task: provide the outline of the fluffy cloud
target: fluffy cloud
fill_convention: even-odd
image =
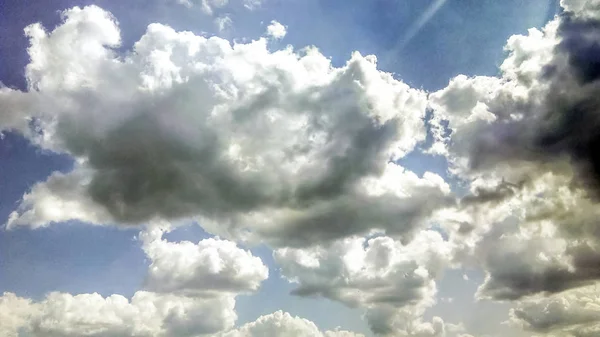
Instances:
[[[600,298],[597,284],[572,290],[549,297],[535,298],[519,303],[516,308],[511,309],[510,316],[510,323],[526,329],[539,333],[544,333],[556,336],[571,336],[586,337],[597,336],[600,331]]]
[[[31,118],[29,114],[32,109],[30,105],[31,103],[26,93],[22,93],[6,87],[0,82],[0,111],[4,112],[0,116],[0,133],[9,130],[15,130],[26,134],[30,134],[30,128]]]
[[[266,34],[270,37],[274,38],[275,39],[282,39],[287,34],[287,30],[285,26],[278,22],[274,20],[273,20],[267,28]]]
[[[541,293],[551,294],[592,283],[600,277],[600,237],[598,233],[598,196],[600,179],[597,154],[599,90],[600,80],[598,51],[600,26],[590,11],[596,2],[564,1],[564,5],[575,12],[566,12],[552,21],[542,30],[531,29],[528,35],[511,36],[507,44],[508,58],[501,64],[501,77],[458,77],[450,81],[448,87],[430,95],[430,104],[434,111],[432,125],[436,141],[429,151],[447,156],[453,174],[467,181],[470,191],[461,201],[459,209],[442,224],[457,245],[457,258],[482,266],[488,275],[477,296],[503,300],[513,300]]]
[[[567,11],[575,13],[584,17],[591,17],[600,18],[600,1],[596,0],[561,0],[560,3],[563,8]]]
[[[55,292],[48,294],[45,299],[36,302],[7,293],[0,297],[0,332],[8,337],[19,336],[19,331],[46,337],[91,336],[100,337],[135,336],[154,337],[171,336],[175,337],[211,335],[231,329],[237,317],[234,309],[236,296],[241,293],[250,293],[258,289],[261,282],[267,278],[268,270],[261,260],[250,253],[239,248],[232,242],[215,239],[207,239],[195,244],[188,242],[171,243],[162,239],[163,231],[170,225],[166,223],[154,223],[140,234],[143,248],[151,262],[148,272],[146,290],[137,291],[130,300],[120,295],[102,296],[96,293],[75,295]]]
[[[272,314],[259,317],[256,321],[246,324],[236,329],[231,329],[237,316],[233,310],[234,302],[232,297],[195,298],[139,291],[134,294],[131,300],[119,295],[113,295],[105,298],[98,294],[88,294],[74,295],[62,293],[50,293],[43,301],[35,302],[7,293],[0,297],[0,331],[5,337],[30,336],[57,337],[82,336],[107,337],[137,336],[146,337],[176,337],[199,336],[230,337],[364,337],[364,335],[338,329],[331,331],[320,331],[313,322],[279,311]]]
[[[268,269],[258,257],[253,256],[250,252],[238,248],[234,242],[210,238],[203,240],[196,244],[189,242],[172,243],[161,239],[162,231],[155,229],[153,231],[142,233],[143,248],[151,262],[147,279],[147,285],[148,289],[159,292],[209,296],[214,293],[239,293],[255,291],[268,276]]]
[[[428,335],[435,336],[440,335],[443,325],[436,319],[432,324],[420,322],[420,317],[426,308],[435,303],[436,286],[435,280],[447,265],[451,257],[452,249],[439,233],[432,231],[422,231],[406,246],[388,237],[377,237],[367,240],[360,238],[350,238],[338,241],[328,246],[316,246],[302,249],[284,248],[274,251],[275,260],[281,265],[282,274],[299,286],[292,293],[302,296],[312,296],[317,295],[342,302],[347,306],[365,308],[367,319],[374,333],[391,335],[393,331],[405,331],[404,335]]]
[[[268,51],[266,39],[235,45],[216,37],[206,38],[153,23],[129,53],[119,56],[114,49],[120,42],[118,26],[110,14],[94,6],[64,11],[64,23],[48,33],[38,23],[28,27],[31,63],[27,66],[28,92],[7,92],[9,97],[26,97],[43,112],[37,119],[43,147],[72,154],[79,162],[77,170],[65,176],[54,176],[34,188],[11,218],[8,226],[25,225],[39,226],[72,218],[88,221],[135,224],[156,218],[200,217],[205,224],[217,223],[217,234],[258,233],[277,242],[292,238],[302,245],[317,238],[328,240],[379,228],[403,235],[418,226],[432,211],[450,201],[448,188],[441,178],[429,173],[420,180],[402,169],[390,167],[389,160],[401,158],[425,138],[426,95],[376,69],[376,58],[355,53],[345,66],[336,68],[316,49]],[[370,188],[390,174],[399,174],[408,186]]]
[[[4,293],[0,298],[0,335],[8,337],[18,337],[20,330],[27,326],[32,316],[36,314],[35,308],[32,308],[32,304],[31,300],[18,297],[12,293]]]
[[[597,35],[597,27],[592,19],[584,19],[572,13],[566,13],[548,24],[543,30],[531,29],[528,36],[514,36],[509,39],[506,48],[510,54],[500,67],[502,74],[501,78],[459,76],[451,81],[448,87],[431,95],[431,105],[435,112],[434,124],[437,141],[431,151],[445,154],[449,157],[455,173],[471,178],[489,175],[504,175],[514,181],[520,181],[539,172],[553,171],[563,173],[565,161],[571,164],[576,171],[573,177],[573,184],[581,187],[585,186],[594,195],[598,180],[595,152],[596,116],[598,84]],[[447,122],[448,130],[442,125],[441,120]]]
[[[38,336],[50,337],[87,336],[104,337],[115,336],[194,336],[211,334],[232,327],[237,316],[234,311],[235,300],[230,296],[207,298],[195,298],[139,291],[134,294],[131,300],[119,295],[112,295],[105,298],[98,294],[86,294],[74,295],[62,293],[51,293],[41,302],[32,302],[9,293],[0,298],[0,312],[11,310],[10,320],[0,322],[0,329],[8,329],[8,335],[19,330]]]
[[[259,317],[256,321],[246,324],[239,328],[219,335],[219,337],[277,337],[281,336],[292,337],[364,337],[363,335],[341,330],[321,332],[313,322],[299,317],[292,316],[288,313],[278,311],[272,314]]]
[[[66,175],[56,171],[43,183],[38,183],[27,193],[23,197],[18,210],[11,213],[7,222],[8,229],[25,224],[33,229],[45,226],[53,222],[62,222],[74,219],[93,224],[100,224],[114,221],[107,210],[97,204],[90,198],[86,196],[85,182],[88,178],[83,169],[79,168]]]

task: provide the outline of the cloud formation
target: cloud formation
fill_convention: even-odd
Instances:
[[[199,6],[204,13],[208,15],[213,15],[215,11],[225,8],[231,2],[228,0],[176,0],[178,3],[188,7]],[[248,10],[252,10],[261,6],[264,0],[243,0],[238,2]]]
[[[9,228],[20,226],[40,227],[73,219],[96,224],[135,225],[160,219],[195,218],[206,230],[221,237],[254,243],[265,242],[276,248],[274,256],[286,279],[296,284],[295,296],[319,296],[361,309],[373,333],[389,336],[458,336],[464,331],[438,317],[427,319],[426,310],[436,304],[437,282],[444,270],[457,266],[480,268],[486,276],[475,297],[516,303],[510,314],[511,324],[540,334],[588,336],[599,334],[596,285],[600,276],[600,234],[598,230],[600,186],[599,134],[600,88],[600,6],[598,1],[562,0],[566,11],[542,28],[509,38],[506,47],[507,54],[497,77],[456,77],[444,88],[428,95],[378,70],[375,57],[355,54],[342,66],[336,67],[315,48],[270,50],[266,37],[243,44],[176,31],[167,26],[153,23],[129,52],[116,52],[121,42],[119,26],[109,13],[97,7],[73,8],[62,13],[63,23],[49,33],[39,23],[26,27],[31,61],[26,69],[27,92],[0,87],[0,129],[20,131],[41,147],[71,155],[78,161],[72,173],[57,173],[33,187],[7,222]],[[346,331],[321,331],[312,322],[278,311],[235,329],[235,295],[256,291],[269,272],[261,260],[230,241],[212,238],[195,243],[165,241],[162,230],[150,230],[139,235],[150,263],[146,286],[130,299],[115,295],[52,293],[38,302],[7,293],[0,299],[0,335],[17,336],[20,328],[35,336],[181,336],[214,335],[226,337],[279,336],[356,336]],[[448,184],[438,175],[427,172],[420,177],[396,162],[426,140],[426,108],[432,108],[431,126],[433,143],[427,152],[447,158],[451,175],[467,187],[458,204]],[[286,27],[274,21],[266,33],[272,39],[284,38]],[[211,13],[227,1],[203,1]]]
[[[235,310],[235,296],[254,292],[268,276],[268,269],[259,258],[238,247],[233,242],[215,239],[207,239],[195,244],[188,242],[168,242],[162,239],[163,232],[171,225],[154,223],[139,234],[142,246],[150,261],[145,289],[138,291],[129,299],[117,294],[104,297],[97,293],[89,294],[49,293],[41,302],[19,297],[12,293],[5,293],[0,299],[0,331],[4,337],[17,337],[21,331],[34,336],[53,337],[85,336],[104,337],[140,336],[157,337],[214,336],[218,333],[232,329],[237,318]]]
[[[194,336],[211,334],[232,327],[237,317],[234,310],[235,301],[230,295],[211,298],[202,298],[182,297],[170,294],[159,294],[142,291],[137,291],[130,300],[118,294],[104,297],[96,293],[75,295],[54,292],[47,295],[43,301],[35,302],[18,297],[10,293],[5,293],[0,300],[0,312],[17,309],[12,314],[12,321],[0,321],[0,329],[5,329],[9,336],[19,336],[19,331],[24,331],[35,336],[53,337],[88,336],[102,337],[133,336]]]
[[[510,314],[510,323],[537,333],[541,333],[550,334],[554,336],[568,336],[589,337],[598,335],[600,332],[600,297],[598,291],[598,284],[568,291],[548,297],[536,298],[521,302],[516,308],[511,309]]]
[[[292,294],[303,296],[320,296],[337,301],[351,307],[358,307],[365,310],[365,317],[374,333],[385,335],[404,335],[400,331],[409,336],[437,336],[442,334],[443,321],[436,319],[431,323],[422,323],[420,317],[426,309],[436,302],[436,279],[448,265],[452,254],[452,248],[436,231],[422,231],[406,246],[388,237],[381,236],[366,240],[362,238],[351,238],[337,241],[331,245],[299,249],[289,248],[278,249],[274,253],[275,260],[281,266],[282,274],[292,282],[299,284]]]
[[[146,283],[148,289],[158,292],[174,293],[188,295],[198,295],[209,296],[214,293],[249,293],[257,290],[262,282],[268,278],[268,269],[259,258],[254,256],[249,252],[237,247],[234,242],[211,238],[203,240],[195,244],[188,241],[180,242],[169,242],[161,238],[163,232],[157,228],[150,231],[142,233],[143,249],[151,262]]]
[[[551,294],[591,284],[600,277],[600,237],[598,233],[598,196],[600,179],[597,152],[600,72],[596,71],[600,62],[598,55],[600,24],[593,11],[597,2],[564,1],[564,5],[570,10],[556,17],[541,30],[531,28],[527,35],[516,35],[510,38],[506,46],[508,56],[500,67],[501,77],[473,77],[459,76],[451,80],[447,87],[430,95],[430,105],[434,111],[432,125],[435,141],[429,152],[447,156],[452,173],[467,182],[469,189],[456,212],[442,221],[458,246],[457,257],[467,264],[473,263],[485,270],[487,277],[477,292],[479,297],[501,300],[516,300],[542,293]]]
[[[284,38],[287,33],[287,27],[283,25],[277,21],[273,20],[267,28],[266,34],[270,37],[278,40]]]
[[[110,14],[94,6],[67,10],[62,15],[65,22],[49,33],[38,24],[28,26],[31,61],[26,70],[30,91],[9,93],[30,98],[37,108],[44,107],[38,121],[44,138],[36,140],[45,147],[72,154],[80,164],[76,170],[65,176],[56,175],[33,188],[9,222],[9,227],[20,225],[40,226],[70,218],[93,222],[135,224],[157,218],[174,219],[197,216],[207,223],[218,223],[217,234],[251,232],[276,242],[294,238],[299,245],[315,239],[329,240],[378,228],[400,235],[409,233],[435,209],[451,201],[447,184],[431,173],[421,178],[387,163],[408,154],[425,136],[426,95],[376,69],[376,58],[355,53],[345,66],[337,68],[313,47],[296,52],[289,48],[270,52],[265,39],[234,45],[218,37],[206,38],[153,23],[129,53],[120,57],[113,48],[119,45],[119,28]],[[392,174],[399,174],[398,179],[410,180],[400,189],[370,188]],[[45,203],[52,199],[53,212],[45,211]],[[57,180],[71,186],[67,190]]]
[[[281,336],[292,337],[364,337],[364,335],[342,330],[329,331],[321,332],[313,322],[296,316],[293,316],[286,312],[278,311],[271,314],[259,317],[255,322],[248,323],[237,329],[232,330],[222,334],[218,337],[277,337]]]

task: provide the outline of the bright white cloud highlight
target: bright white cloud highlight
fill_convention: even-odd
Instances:
[[[436,231],[422,231],[409,244],[404,245],[388,237],[378,237],[371,239],[354,238],[337,241],[332,245],[298,249],[284,248],[276,250],[274,254],[276,260],[281,266],[283,275],[298,286],[294,291],[295,295],[308,296],[318,295],[338,301],[352,307],[359,307],[365,309],[366,317],[373,332],[390,336],[395,331],[404,331],[405,335],[423,335],[428,330],[430,335],[437,335],[443,328],[443,322],[434,321],[433,325],[421,322],[420,317],[426,309],[435,303],[436,286],[435,280],[443,270],[447,267],[452,254],[452,247],[448,245]]]
[[[273,20],[267,28],[266,35],[274,39],[279,39],[277,40],[284,38],[287,33],[287,31],[286,26],[285,26],[278,22],[274,20]]]
[[[239,328],[225,333],[218,337],[277,337],[281,336],[292,337],[365,337],[361,334],[356,334],[352,332],[342,330],[321,332],[313,322],[296,316],[293,316],[286,312],[278,311],[275,313],[259,317],[256,321],[246,324]]]
[[[146,283],[148,288],[154,291],[192,295],[198,295],[209,296],[214,293],[248,293],[258,289],[262,281],[268,278],[268,269],[259,258],[254,256],[249,252],[237,247],[234,242],[211,238],[202,240],[196,244],[189,242],[169,242],[161,238],[162,232],[155,229],[150,232],[142,233],[143,248],[151,262]]]

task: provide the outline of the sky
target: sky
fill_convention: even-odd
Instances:
[[[600,335],[600,31],[600,0],[328,0],[81,0],[32,1],[0,0],[0,336],[13,337],[199,337],[398,337],[588,337]]]

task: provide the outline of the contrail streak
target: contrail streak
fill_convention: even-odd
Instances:
[[[396,48],[402,48],[412,40],[430,20],[448,0],[437,0],[429,6],[426,10],[419,18],[408,30],[400,41]]]
[[[441,8],[448,0],[435,0],[421,15],[408,29],[402,38],[398,40],[397,44],[394,47],[388,54],[388,56],[394,55],[406,46],[421,30]]]

